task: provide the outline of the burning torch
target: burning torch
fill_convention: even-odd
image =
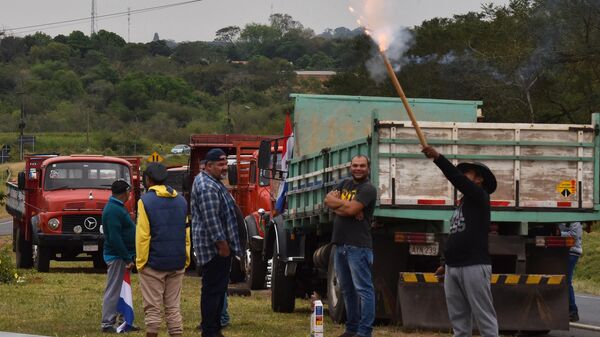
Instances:
[[[383,35],[375,37],[374,38],[371,32],[367,27],[363,26],[361,19],[357,19],[357,23],[364,28],[367,35],[368,35],[377,43],[379,51],[385,65],[388,74],[393,85],[403,104],[416,132],[420,142],[423,148],[427,147],[428,145],[426,138],[417,121],[410,105],[407,100],[406,96],[392,67],[386,54],[385,54],[387,38]],[[348,7],[351,13],[355,14],[355,11],[352,7]]]

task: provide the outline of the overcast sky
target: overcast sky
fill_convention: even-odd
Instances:
[[[162,39],[170,39],[181,41],[213,40],[215,31],[226,26],[235,25],[242,27],[248,23],[267,23],[269,15],[273,13],[287,13],[305,26],[313,29],[318,34],[327,28],[347,27],[353,29],[357,27],[355,19],[348,11],[348,0],[204,0],[194,3],[158,10],[149,11],[131,15],[130,32],[130,42],[149,42],[157,31]],[[74,30],[80,30],[89,35],[91,30],[90,20],[67,24],[58,25],[53,28],[26,28],[10,31],[15,28],[87,18],[91,16],[91,0],[0,0],[0,30],[5,30],[18,36],[23,36],[40,30],[52,36],[59,34],[68,34]],[[510,0],[388,0],[403,8],[396,13],[399,22],[408,27],[418,25],[424,20],[434,17],[450,17],[455,14],[461,14],[471,11],[479,11],[482,3],[507,4]],[[127,11],[128,6],[133,11],[181,2],[186,0],[96,0],[97,16],[107,15]],[[127,15],[109,18],[98,18],[96,30],[103,29],[114,32],[128,40],[128,20]]]

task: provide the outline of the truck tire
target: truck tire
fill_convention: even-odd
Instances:
[[[250,240],[253,236],[258,235],[255,218],[253,216],[249,216],[245,219],[247,227],[247,237],[243,259],[244,259],[243,264],[246,277],[246,283],[251,290],[258,290],[265,289],[266,287],[267,263],[263,260],[262,251],[252,251],[250,248]]]
[[[295,278],[291,277],[285,276],[285,262],[278,260],[277,244],[274,244],[273,252],[272,267],[271,290],[271,298],[272,310],[275,312],[289,313],[294,311],[295,305]]]
[[[232,258],[232,262],[230,274],[230,282],[233,283],[237,283],[245,281],[245,277],[242,266],[241,265],[241,260],[235,256]]]
[[[50,248],[38,245],[35,245],[33,249],[33,255],[34,265],[35,269],[39,272],[49,272],[50,256]]]
[[[334,260],[335,252],[336,248],[333,246],[329,257],[329,261],[327,275],[327,295],[329,315],[334,322],[340,324],[344,322],[346,317],[345,312],[345,308],[344,301],[341,289],[338,282],[337,276],[335,271]]]
[[[107,265],[105,261],[104,260],[103,254],[102,252],[98,252],[92,255],[93,267],[95,269],[100,269],[105,270],[107,269]]]
[[[16,255],[16,264],[17,268],[31,268],[33,265],[33,261],[32,242],[25,239],[25,234],[20,226],[16,231],[16,241],[15,239],[16,245],[15,249]]]

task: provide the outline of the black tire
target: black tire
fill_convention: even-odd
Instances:
[[[267,263],[263,260],[262,251],[251,251],[250,246],[250,239],[254,236],[259,234],[256,225],[256,219],[251,215],[245,218],[247,238],[243,257],[242,264],[246,278],[246,283],[251,290],[258,290],[265,289],[266,287]]]
[[[16,245],[15,249],[16,255],[16,268],[29,268],[33,267],[33,262],[32,241],[26,241],[24,233],[20,226],[16,231],[16,241],[15,239]]]
[[[242,266],[241,265],[241,261],[237,258],[235,256],[232,258],[232,262],[230,274],[230,282],[233,283],[245,282],[245,277]]]
[[[50,256],[51,250],[47,247],[37,245],[34,251],[34,265],[35,269],[39,272],[48,272],[50,263]]]
[[[261,252],[252,252],[247,248],[245,258],[247,259],[245,264],[246,272],[246,282],[251,290],[258,290],[265,289],[266,287],[267,264],[264,261]]]
[[[342,292],[338,282],[337,277],[335,270],[334,264],[335,246],[333,246],[330,253],[329,260],[327,276],[327,290],[328,308],[329,314],[332,320],[336,323],[340,324],[345,322],[346,315],[345,314],[345,307]]]
[[[92,255],[92,257],[93,265],[94,269],[100,269],[105,270],[107,269],[107,265],[105,261],[104,260],[103,254],[102,252],[98,252]]]
[[[271,298],[272,310],[275,312],[289,313],[294,311],[295,305],[295,278],[291,277],[285,276],[285,262],[278,260],[277,244],[274,244],[273,252],[272,267],[271,290]]]

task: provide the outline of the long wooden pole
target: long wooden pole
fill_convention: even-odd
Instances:
[[[427,141],[418,123],[408,102],[404,92],[389,61],[384,51],[380,49],[380,53],[382,57],[386,67],[389,76],[397,92],[401,99],[403,104],[416,132],[420,142],[423,148],[428,146]]]

